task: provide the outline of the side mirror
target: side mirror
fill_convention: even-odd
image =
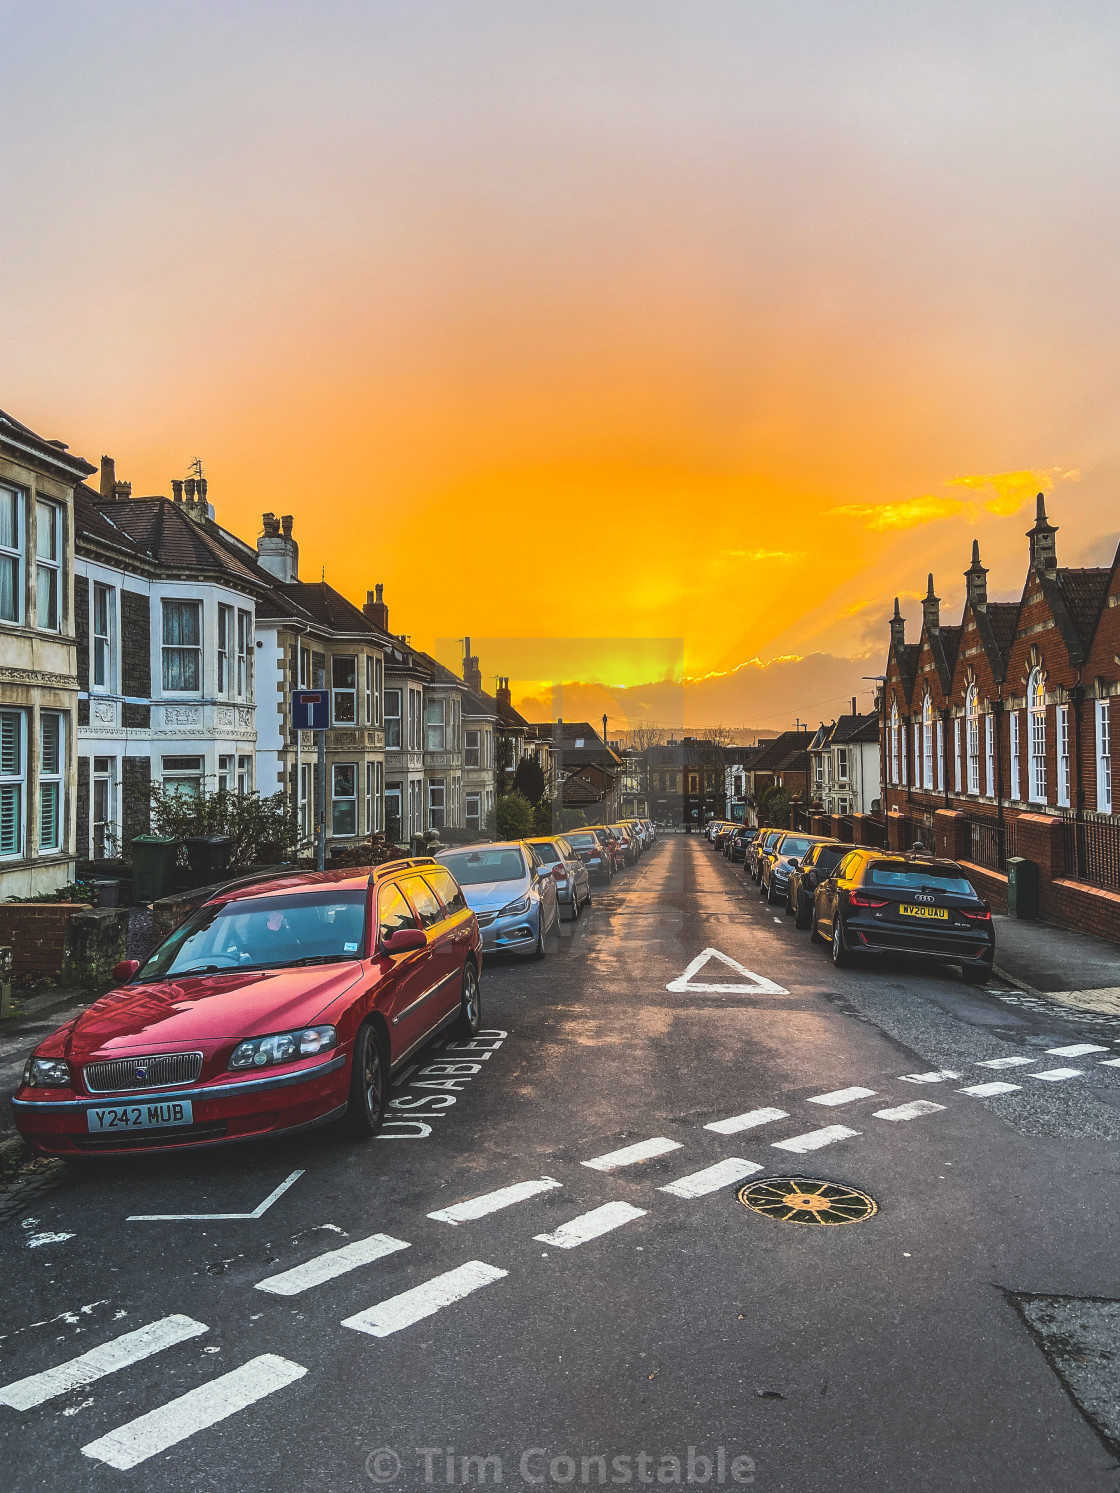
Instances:
[[[789,864],[792,871],[800,868],[800,861],[796,858],[791,858]]]
[[[381,951],[390,956],[416,950],[423,949],[427,944],[427,937],[425,931],[417,928],[397,930],[381,942]]]
[[[138,960],[131,959],[119,962],[114,967],[112,972],[114,981],[118,983],[126,983],[138,972],[141,966]]]

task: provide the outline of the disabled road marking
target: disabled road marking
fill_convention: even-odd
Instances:
[[[680,1198],[694,1198],[706,1195],[763,1170],[762,1165],[741,1158],[731,1157],[702,1170],[689,1174],[659,1188],[658,1190]]]
[[[680,1143],[664,1137],[655,1137],[580,1163],[585,1167],[605,1172],[644,1161],[683,1147]]]
[[[0,1389],[0,1403],[18,1410],[33,1408],[58,1395],[88,1386],[103,1377],[139,1362],[167,1348],[205,1333],[209,1330],[207,1326],[186,1316],[175,1314],[114,1338],[65,1363],[11,1383]]]
[[[280,1296],[293,1296],[362,1266],[409,1247],[408,1243],[384,1234],[376,1234],[331,1251],[325,1252],[300,1265],[266,1278],[256,1283],[256,1289]]]
[[[475,1291],[508,1275],[507,1271],[480,1261],[470,1261],[424,1283],[383,1301],[342,1321],[342,1326],[383,1338],[401,1330],[464,1298]]]
[[[790,994],[785,988],[749,970],[730,957],[713,948],[706,948],[691,961],[681,975],[665,986],[669,993],[757,994]],[[695,976],[714,958],[743,979],[739,982],[714,984],[696,982]]]
[[[705,1125],[705,1129],[721,1134],[733,1134],[789,1117],[788,1112],[775,1108],[761,1108]]]
[[[251,1212],[223,1213],[191,1213],[148,1215],[129,1215],[125,1221],[209,1221],[254,1220],[259,1219],[304,1173],[303,1168],[293,1172]]]
[[[646,1214],[646,1210],[637,1208],[626,1202],[619,1201],[606,1204],[576,1217],[552,1232],[534,1236],[535,1240],[563,1249],[575,1248]]]
[[[482,1217],[510,1206],[546,1191],[561,1187],[561,1183],[550,1177],[543,1177],[514,1184],[432,1212],[426,1215],[431,1219],[455,1225]]]
[[[823,1148],[840,1140],[857,1137],[861,1133],[842,1125],[833,1125],[771,1144],[776,1148],[786,1150],[799,1154],[806,1154]]]

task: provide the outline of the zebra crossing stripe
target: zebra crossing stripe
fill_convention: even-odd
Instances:
[[[655,1137],[582,1162],[582,1166],[601,1171],[609,1171],[621,1167],[630,1165],[662,1155],[682,1147],[681,1143],[664,1137]]]
[[[975,1097],[984,1098],[1021,1090],[1021,1085],[999,1081],[984,1083],[963,1088],[957,1091]]]
[[[170,1347],[205,1333],[209,1330],[207,1326],[183,1315],[172,1315],[117,1337],[59,1366],[14,1382],[0,1389],[0,1403],[18,1410],[27,1410],[69,1391],[84,1387],[109,1374],[128,1367]]]
[[[704,1125],[705,1129],[721,1134],[732,1134],[790,1117],[787,1112],[774,1108],[761,1108]]]
[[[514,1184],[429,1213],[428,1218],[456,1225],[482,1217],[510,1206],[546,1191],[561,1187],[561,1183],[550,1177],[544,1177]]]
[[[808,1153],[822,1148],[841,1140],[858,1136],[861,1133],[842,1125],[833,1125],[781,1141],[772,1143],[774,1147],[800,1154]]]
[[[897,1107],[889,1108],[874,1112],[874,1117],[889,1121],[905,1121],[925,1115],[943,1111],[947,1106],[924,1100],[915,1100]]]
[[[995,1069],[999,1069],[1029,1065],[1038,1060],[1034,1057],[1018,1056],[1011,1056],[978,1062],[977,1066]]]
[[[272,1354],[264,1354],[204,1385],[198,1387],[81,1447],[82,1455],[125,1471],[244,1409],[306,1375],[305,1367]]]
[[[663,1192],[681,1198],[695,1198],[709,1194],[764,1169],[760,1164],[732,1156],[702,1170],[689,1174],[659,1188]]]
[[[926,1084],[961,1079],[961,1073],[951,1070],[935,1070],[927,1072],[899,1076],[901,1081]]]
[[[619,1201],[603,1205],[571,1220],[553,1232],[534,1236],[536,1240],[558,1248],[568,1249],[577,1247],[585,1243],[646,1214],[646,1210],[637,1208],[626,1202]]]
[[[1033,1072],[1026,1076],[1035,1079],[1055,1082],[1062,1081],[1077,1076],[1082,1076],[1083,1070],[1067,1067],[1061,1067],[1053,1069]]]
[[[373,1306],[342,1321],[342,1326],[378,1337],[388,1336],[421,1320],[465,1297],[480,1288],[506,1276],[508,1272],[480,1261],[471,1261]]]
[[[353,1242],[341,1248],[321,1254],[303,1264],[256,1282],[256,1289],[282,1296],[293,1296],[366,1264],[371,1263],[388,1255],[410,1247],[408,1243],[384,1234],[377,1234]]]
[[[1080,1043],[1046,1050],[1048,1055],[1071,1057],[1077,1057],[1111,1050],[1106,1046],[1084,1043]]]
[[[868,1088],[857,1086],[854,1086],[809,1098],[807,1102],[830,1107],[846,1104],[861,1098],[873,1097],[876,1092]]]

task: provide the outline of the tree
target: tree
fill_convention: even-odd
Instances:
[[[529,802],[521,792],[512,788],[508,793],[504,794],[496,805],[495,825],[498,838],[503,840],[524,839],[533,833],[533,809]]]
[[[539,805],[545,792],[545,780],[537,752],[520,760],[514,775],[512,787],[523,794],[532,805]]]
[[[494,755],[496,774],[496,788],[499,796],[504,795],[510,785],[508,774],[513,765],[514,743],[512,736],[504,732],[497,732],[495,739],[495,748]]]
[[[665,734],[663,728],[649,723],[639,723],[629,728],[626,734],[626,744],[634,751],[643,755],[651,748],[664,744]]]
[[[787,790],[775,784],[765,790],[759,797],[757,809],[758,822],[760,826],[775,828],[789,828],[790,794]]]
[[[178,793],[157,783],[151,786],[152,826],[155,834],[182,839],[201,835],[226,834],[231,838],[230,864],[232,869],[278,862],[294,854],[299,840],[296,818],[283,793],[264,798],[257,793],[238,794],[223,790],[193,794]]]

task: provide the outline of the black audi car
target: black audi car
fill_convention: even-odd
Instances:
[[[910,954],[959,965],[967,982],[979,984],[991,976],[996,942],[990,908],[977,894],[959,864],[917,854],[896,854],[862,847],[849,852],[815,890],[811,931],[814,941],[829,943],[834,964],[845,967],[855,955]]]

